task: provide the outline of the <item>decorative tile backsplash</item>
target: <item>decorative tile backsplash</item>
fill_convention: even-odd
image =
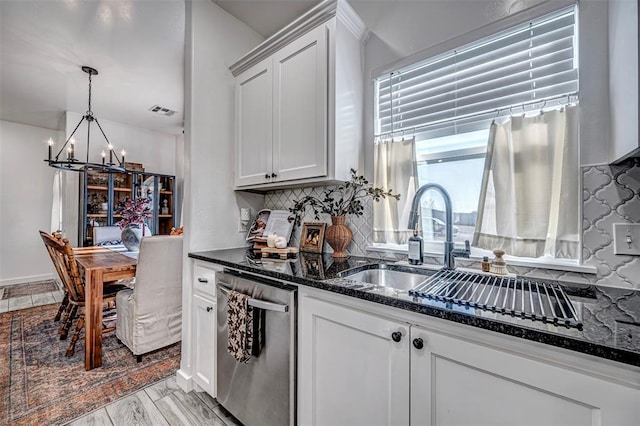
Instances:
[[[628,288],[640,288],[640,256],[615,255],[613,241],[613,223],[640,223],[640,159],[630,159],[618,165],[608,165],[587,167],[583,168],[583,260],[584,264],[597,267],[598,284]]]
[[[640,159],[631,159],[618,165],[591,166],[583,168],[583,264],[597,267],[597,275],[536,268],[508,266],[510,271],[522,276],[583,283],[594,283],[607,286],[640,289],[640,256],[622,256],[613,254],[613,223],[633,222],[640,223]],[[372,214],[372,201],[365,206],[364,215],[347,217],[347,223],[353,232],[353,240],[347,249],[349,254],[358,256],[381,257],[402,260],[406,259],[406,255],[388,254],[366,251],[366,247],[372,244],[373,219]],[[275,191],[265,194],[265,208],[286,210],[293,205],[293,201],[307,195],[321,196],[324,187],[314,187]],[[456,261],[462,267],[479,268],[479,262],[460,259]],[[296,226],[290,244],[298,247],[301,228]],[[316,221],[312,213],[307,212],[302,221]],[[321,217],[320,221],[330,222],[329,217]],[[325,244],[325,251],[332,251],[329,246]],[[425,259],[425,262],[432,263],[435,259]]]
[[[364,214],[361,216],[348,216],[345,223],[349,226],[353,233],[353,240],[346,250],[350,255],[361,256],[372,256],[365,251],[366,247],[372,244],[371,236],[373,227],[373,218],[371,201],[365,205]],[[264,208],[286,210],[293,206],[294,201],[308,195],[312,195],[321,198],[323,192],[326,187],[311,187],[307,188],[300,188],[288,190],[282,190],[270,192],[265,195],[265,204]],[[317,221],[309,208],[302,220],[304,222],[322,222],[331,223],[330,218],[324,215]],[[290,245],[295,246],[299,245],[301,231],[301,227],[295,227],[291,238]],[[325,251],[332,252],[331,248],[325,243]]]

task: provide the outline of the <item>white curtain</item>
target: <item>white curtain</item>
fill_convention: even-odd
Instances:
[[[412,234],[408,227],[408,223],[412,200],[417,188],[417,176],[415,156],[415,140],[412,138],[407,140],[395,141],[381,141],[375,145],[374,160],[374,186],[392,190],[396,193],[401,194],[400,200],[386,198],[373,203],[374,220],[373,239],[375,243],[385,243],[406,244],[408,239]]]
[[[580,231],[579,207],[581,202],[578,157],[578,106],[549,112],[533,117],[512,117],[506,124],[491,124],[473,246],[492,250],[501,249],[510,255],[529,257],[551,256],[558,258],[578,258],[580,249],[578,236]]]

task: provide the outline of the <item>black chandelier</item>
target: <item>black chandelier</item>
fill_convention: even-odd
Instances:
[[[82,66],[82,71],[86,72],[89,76],[88,105],[88,109],[56,155],[52,157],[53,140],[49,138],[48,145],[48,158],[44,160],[52,167],[64,170],[77,171],[82,171],[88,168],[109,171],[125,171],[125,150],[121,151],[122,159],[114,152],[114,148],[106,136],[98,120],[93,114],[91,107],[92,76],[98,74],[97,70],[91,67],[86,66]],[[92,122],[95,122],[105,140],[109,153],[109,161],[106,160],[107,153],[103,150],[101,154],[102,158],[102,163],[93,163],[89,161],[90,145],[90,131]],[[87,123],[86,157],[86,161],[81,161],[75,157],[75,142],[74,135],[84,121]],[[66,157],[64,154],[66,147]]]

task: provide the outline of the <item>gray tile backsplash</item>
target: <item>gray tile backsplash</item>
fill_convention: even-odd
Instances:
[[[640,256],[615,255],[613,241],[613,223],[640,223],[640,159],[630,159],[618,165],[591,166],[583,168],[583,260],[584,264],[596,267],[599,284],[617,287],[634,288],[640,288]]]
[[[510,271],[523,276],[586,283],[595,283],[607,286],[627,288],[640,288],[640,256],[623,256],[613,254],[613,223],[633,222],[640,223],[640,159],[630,159],[618,165],[589,166],[583,168],[583,264],[597,268],[597,275],[536,268],[508,266]],[[353,231],[353,240],[347,249],[349,254],[358,256],[381,257],[403,260],[407,257],[402,255],[367,252],[366,247],[372,244],[372,201],[365,206],[364,215],[359,217],[351,216],[347,218],[347,223]],[[320,196],[324,187],[314,187],[272,191],[265,195],[265,208],[286,210],[293,205],[293,200],[312,194]],[[295,227],[290,245],[298,246],[301,231],[300,227]],[[463,260],[456,260],[460,266],[478,268],[478,262]],[[316,221],[312,213],[307,212],[302,221]],[[330,224],[330,218],[322,216],[319,220]],[[331,248],[325,244],[325,250],[330,252]],[[427,259],[429,263],[434,259]]]
[[[347,216],[346,223],[353,232],[353,240],[346,250],[350,255],[361,256],[367,256],[366,247],[372,244],[371,237],[373,226],[373,218],[371,201],[365,205],[364,215],[360,216]],[[309,187],[286,190],[282,190],[270,192],[265,195],[265,204],[264,208],[286,210],[293,206],[293,201],[308,195],[313,195],[320,198],[325,187]],[[329,226],[331,223],[330,217],[326,215],[321,216],[319,220],[315,219],[313,212],[309,209],[303,218],[302,222],[326,222]],[[295,227],[291,238],[290,245],[295,246],[299,245],[301,231],[301,227]],[[325,242],[325,252],[332,252],[332,249]]]

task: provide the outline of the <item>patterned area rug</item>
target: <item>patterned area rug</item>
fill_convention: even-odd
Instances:
[[[167,377],[178,369],[180,357],[180,343],[145,355],[140,363],[123,344],[118,343],[114,332],[103,336],[103,366],[88,372],[84,370],[84,337],[77,342],[74,356],[70,358],[64,357],[68,341],[60,341],[57,332],[58,323],[52,322],[59,305],[53,304],[0,314],[0,424],[23,425],[62,424]]]
[[[60,290],[57,284],[54,280],[46,280],[37,282],[13,285],[10,286],[0,287],[0,299],[5,299],[18,297],[27,295],[51,292]]]

